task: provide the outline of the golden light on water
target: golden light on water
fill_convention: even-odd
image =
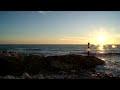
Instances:
[[[91,44],[95,45],[97,51],[95,52],[97,53],[101,53],[101,54],[109,52],[109,51],[111,48],[114,49],[118,48],[117,45],[114,45],[120,43],[118,42],[119,40],[118,36],[119,38],[120,36],[119,35],[115,35],[114,32],[112,33],[108,31],[110,29],[108,28],[104,29],[106,28],[95,28],[95,30],[94,30],[88,34],[89,38],[88,39]]]
[[[101,53],[105,53],[104,45],[100,45],[100,47],[99,45],[97,49],[100,50],[97,52]]]
[[[103,45],[102,45],[97,48],[102,51],[104,50]]]
[[[103,34],[99,35],[96,39],[98,46],[99,53],[104,53],[105,52],[104,49],[105,44],[106,46],[107,37],[102,35]]]
[[[112,48],[117,48],[117,46],[116,45],[112,45]]]
[[[100,50],[97,52],[101,53],[104,53],[105,51],[104,46],[105,46],[110,43],[111,43],[112,38],[110,37],[112,37],[108,31],[107,33],[107,29],[100,28],[102,29],[97,29],[90,34],[91,35],[89,39],[90,39],[90,42],[94,44],[96,47],[97,45],[97,50]]]

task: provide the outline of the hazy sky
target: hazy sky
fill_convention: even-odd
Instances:
[[[107,37],[107,43],[120,44],[120,11],[0,11],[0,44],[85,44],[89,41],[95,44],[94,39],[98,37],[96,36],[99,34],[104,34],[100,32],[103,32],[108,33],[104,35]]]

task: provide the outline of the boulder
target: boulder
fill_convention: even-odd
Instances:
[[[22,77],[20,78],[25,79],[32,79],[32,77],[27,73],[23,73]]]
[[[5,79],[15,79],[15,77],[10,75],[8,75],[3,78]]]
[[[55,79],[50,76],[45,76],[45,79]]]
[[[35,75],[31,78],[36,79],[44,79],[43,75],[42,74],[38,74],[36,75]]]

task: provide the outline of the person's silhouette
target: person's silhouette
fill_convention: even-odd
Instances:
[[[88,41],[88,56],[90,56],[90,43]]]

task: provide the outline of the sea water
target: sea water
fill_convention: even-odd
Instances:
[[[74,54],[81,55],[85,55],[83,56],[87,55],[87,50],[88,46],[86,45],[77,45],[79,44],[75,45],[73,45],[63,44],[65,45],[57,44],[58,45],[54,44],[50,45],[46,44],[40,44],[42,45],[36,44],[9,44],[11,45],[7,44],[4,44],[0,45],[0,51],[4,50],[17,52],[33,54],[38,55],[50,56],[59,55]],[[120,76],[120,45],[114,45],[116,47],[113,47],[113,45],[106,45],[101,47],[102,46],[91,45],[90,48],[90,54],[93,56],[95,56],[105,61],[106,63],[105,65],[101,65],[96,67],[96,71],[99,72],[103,72],[107,74],[111,74],[115,76]]]

